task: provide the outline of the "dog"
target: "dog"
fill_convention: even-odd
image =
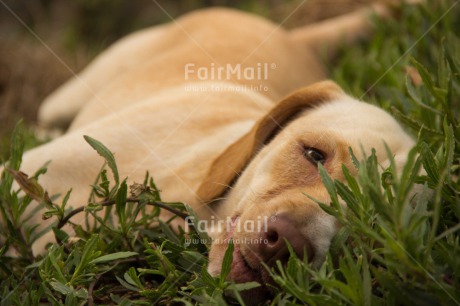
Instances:
[[[208,227],[208,234],[216,241],[211,245],[208,270],[213,275],[219,274],[229,237],[236,241],[229,278],[237,282],[255,281],[266,283],[269,278],[261,263],[271,266],[278,260],[285,261],[289,254],[285,238],[300,257],[306,251],[309,259],[315,266],[321,263],[338,228],[337,222],[304,194],[326,203],[330,200],[318,171],[320,163],[333,179],[343,180],[342,164],[353,170],[348,148],[352,148],[359,159],[375,148],[380,163],[384,166],[390,163],[384,144],[390,148],[398,169],[402,168],[414,141],[389,114],[378,108],[349,96],[335,83],[325,80],[326,72],[320,60],[319,51],[327,47],[332,54],[341,42],[349,43],[370,32],[369,16],[388,16],[388,9],[380,4],[333,19],[288,31],[261,17],[229,9],[213,8],[192,12],[171,23],[136,32],[116,43],[98,57],[82,72],[60,88],[45,100],[39,111],[39,122],[47,128],[68,128],[63,135],[24,154],[21,170],[30,174],[51,159],[48,171],[39,181],[50,194],[64,194],[69,188],[74,189],[67,205],[77,207],[85,203],[102,162],[95,151],[84,142],[83,135],[88,135],[102,142],[115,154],[121,177],[128,177],[130,182],[143,180],[146,169],[152,173],[165,201],[180,201],[191,205],[201,220],[230,220],[230,230]],[[55,241],[50,231],[33,245],[33,254],[43,253],[46,243]],[[50,224],[38,215],[27,222],[39,224],[39,230]],[[244,225],[262,219],[263,225],[252,231],[244,230]],[[72,217],[73,223],[84,224],[83,213]]]

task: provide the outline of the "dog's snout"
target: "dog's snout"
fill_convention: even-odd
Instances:
[[[258,250],[260,259],[272,267],[278,259],[282,262],[286,262],[290,256],[288,247],[286,241],[290,244],[293,250],[299,258],[302,258],[306,252],[310,261],[313,257],[313,250],[307,238],[302,234],[298,225],[291,218],[284,216],[276,216],[268,222],[265,232],[261,233],[262,238],[262,242],[259,246]]]

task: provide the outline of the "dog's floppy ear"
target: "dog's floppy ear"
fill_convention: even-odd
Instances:
[[[301,111],[322,103],[327,102],[344,94],[341,88],[332,81],[323,81],[299,90],[289,96],[276,105],[269,113],[259,120],[249,132],[227,148],[223,153],[214,160],[205,178],[199,188],[197,194],[200,200],[204,202],[209,202],[222,195],[244,169],[252,158],[264,144],[268,143],[286,123]]]

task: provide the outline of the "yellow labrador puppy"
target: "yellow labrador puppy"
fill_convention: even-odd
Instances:
[[[230,277],[238,282],[255,280],[264,283],[269,278],[261,267],[262,260],[270,265],[288,255],[284,239],[288,240],[300,256],[306,250],[311,261],[317,264],[321,262],[337,229],[335,220],[304,195],[306,193],[326,203],[330,200],[318,174],[318,164],[322,163],[333,179],[343,179],[341,164],[350,165],[349,146],[357,153],[376,148],[381,163],[388,162],[383,143],[391,149],[399,166],[403,165],[407,154],[414,143],[394,119],[382,110],[348,96],[333,82],[323,81],[325,74],[316,51],[324,47],[334,48],[342,41],[351,41],[369,30],[368,18],[374,13],[386,15],[384,7],[376,6],[318,24],[288,31],[260,17],[228,9],[206,9],[187,14],[172,23],[137,32],[118,42],[102,54],[80,74],[61,87],[44,102],[39,113],[40,123],[49,128],[70,126],[62,136],[25,154],[21,170],[31,174],[48,160],[52,161],[40,182],[50,194],[63,193],[73,187],[69,206],[78,207],[85,203],[102,161],[95,151],[82,139],[85,134],[102,141],[115,154],[121,177],[129,177],[129,182],[142,181],[147,169],[153,174],[165,201],[182,201],[192,206],[202,220],[209,222],[207,230],[215,240],[211,248],[209,270],[214,276],[219,273],[228,238],[233,237],[236,245]],[[54,240],[50,232],[33,245],[33,253],[41,253],[47,243]],[[42,228],[48,225],[38,213],[33,221]],[[71,219],[75,223],[83,223],[81,214]]]

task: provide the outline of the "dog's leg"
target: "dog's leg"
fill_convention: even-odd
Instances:
[[[359,39],[368,37],[372,32],[373,27],[372,18],[374,16],[378,18],[388,18],[392,12],[392,5],[380,3],[376,3],[350,13],[333,18],[320,22],[291,30],[289,34],[292,40],[297,43],[313,49],[318,52],[326,52],[328,57],[333,57],[341,45],[349,45],[353,42]]]
[[[97,97],[98,92],[101,88],[117,78],[117,76],[147,61],[162,49],[162,42],[166,26],[159,26],[134,33],[116,43],[98,57],[86,68],[80,73],[67,82],[46,98],[39,110],[38,119],[40,127],[49,130],[54,128],[61,129],[66,129],[73,119],[86,103],[92,99]]]

